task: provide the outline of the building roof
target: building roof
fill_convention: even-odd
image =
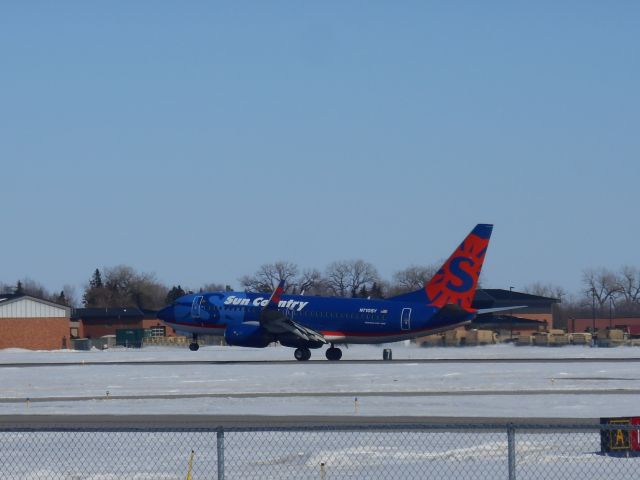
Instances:
[[[0,306],[3,318],[7,318],[15,315],[19,318],[32,315],[39,317],[43,314],[43,309],[52,312],[64,311],[64,316],[68,317],[72,309],[68,306],[23,293],[4,293],[0,295]],[[41,305],[34,310],[33,305]],[[58,317],[59,313],[55,313],[54,317]]]
[[[99,319],[110,318],[141,318],[145,315],[141,310],[136,307],[125,307],[123,308],[78,308],[73,310],[72,318],[77,319],[82,319],[95,318]]]
[[[516,291],[501,289],[480,289],[476,292],[481,292],[495,300],[506,300],[510,301],[514,300],[523,301],[529,301],[533,300],[538,301],[542,301],[550,303],[560,303],[559,299],[530,294]]]
[[[70,310],[70,308],[66,305],[58,303],[53,301],[47,300],[24,293],[0,293],[0,304],[7,304],[24,298],[28,299],[51,306],[62,308]]]
[[[0,302],[9,301],[7,300],[12,300],[26,296],[24,293],[1,293],[0,296]]]
[[[117,308],[78,308],[74,310],[71,318],[75,320],[80,319],[111,319],[115,318],[126,319],[139,319],[152,317],[155,318],[158,311],[145,309],[140,309],[136,307],[119,307]]]

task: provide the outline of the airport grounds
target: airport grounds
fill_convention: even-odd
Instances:
[[[3,379],[0,422],[0,477],[5,478],[116,479],[189,478],[490,478],[637,478],[638,460],[634,457],[639,433],[632,424],[638,412],[640,349],[627,342],[613,349],[593,343],[547,347],[512,342],[476,346],[454,347],[398,343],[378,346],[348,346],[340,362],[327,362],[323,350],[314,350],[310,362],[295,362],[291,349],[277,346],[260,349],[204,345],[195,353],[180,345],[57,351],[0,350],[0,370]],[[391,360],[383,360],[384,349],[391,349]],[[616,419],[603,426],[602,419]]]

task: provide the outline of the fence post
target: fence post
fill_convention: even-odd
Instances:
[[[217,480],[224,480],[224,430],[221,426],[217,430]]]
[[[509,480],[516,480],[516,461],[515,438],[515,430],[514,425],[510,423],[507,427],[508,454],[508,476]]]

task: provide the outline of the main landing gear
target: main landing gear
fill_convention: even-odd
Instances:
[[[305,347],[300,347],[302,348],[297,348],[294,353],[294,357],[299,361],[306,361],[310,359],[311,355],[311,353],[309,349]]]
[[[192,336],[192,341],[189,346],[189,349],[192,351],[196,351],[199,349],[199,345],[197,342],[197,334],[194,333]]]
[[[342,356],[342,352],[341,349],[336,347],[332,344],[331,343],[331,347],[326,351],[326,358],[331,361],[336,361],[340,360]]]
[[[342,355],[342,349],[338,348],[331,344],[331,346],[326,352],[326,358],[331,361],[337,361],[341,359]],[[309,349],[305,347],[300,347],[295,350],[294,355],[295,359],[299,361],[306,361],[310,359],[311,353]]]

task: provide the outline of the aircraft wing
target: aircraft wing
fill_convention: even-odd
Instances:
[[[290,333],[305,341],[328,343],[321,333],[302,325],[287,317],[283,312],[278,310],[279,301],[284,289],[284,280],[282,280],[272,294],[267,305],[263,308],[260,319],[261,326],[267,331],[276,335],[286,333]]]
[[[265,319],[264,315],[261,319],[261,324],[264,329],[274,334],[291,333],[305,341],[328,343],[322,334],[314,330],[304,326],[279,313],[276,317],[269,315]]]

